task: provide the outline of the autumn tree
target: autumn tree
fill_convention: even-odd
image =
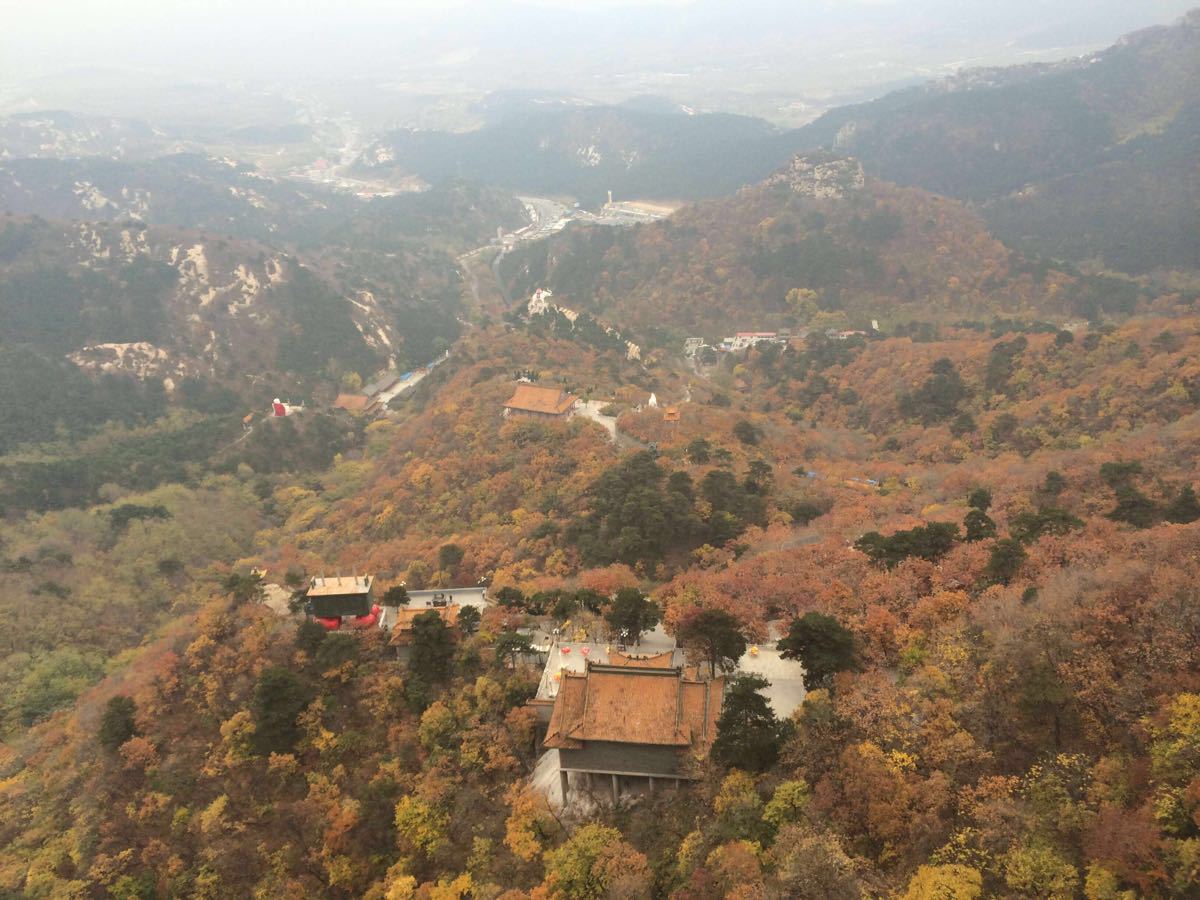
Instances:
[[[1078,870],[1053,848],[1041,843],[1033,843],[1010,850],[1004,857],[1004,883],[1020,896],[1050,900],[1070,900],[1076,896],[1079,880]]]
[[[504,631],[498,636],[495,646],[495,659],[502,664],[506,664],[510,667],[514,666],[519,657],[532,653],[533,649],[530,637],[526,634],[514,631]]]
[[[762,438],[762,431],[752,423],[744,419],[736,421],[731,431],[737,439],[742,443],[748,446],[757,446],[760,442]]]
[[[997,531],[995,522],[982,510],[976,508],[969,511],[964,519],[965,534],[963,539],[970,544],[995,537]]]
[[[475,634],[478,630],[480,625],[482,616],[478,608],[474,606],[465,606],[460,609],[457,621],[458,628],[463,635],[468,636]]]
[[[505,795],[510,811],[505,823],[505,844],[521,861],[530,862],[542,853],[545,846],[553,836],[562,830],[551,810],[544,795],[523,783],[519,782],[511,785]]]
[[[709,462],[712,446],[710,441],[703,437],[699,437],[692,440],[684,449],[684,453],[687,459],[694,464],[702,465]]]
[[[899,403],[901,413],[908,418],[918,418],[927,426],[952,418],[959,410],[960,405],[969,397],[969,392],[954,363],[949,358],[942,358],[934,362],[930,376],[918,391],[901,395]]]
[[[605,613],[605,619],[612,633],[636,645],[640,643],[641,634],[653,628],[658,624],[661,614],[659,607],[636,588],[621,588]]]
[[[621,897],[630,900],[649,900],[654,880],[645,856],[624,841],[620,831],[597,823],[584,826],[560,847],[546,853],[546,878],[543,884],[547,896],[556,900],[598,900],[605,897]]]
[[[390,607],[402,607],[407,605],[409,600],[408,593],[404,585],[393,585],[386,590],[382,597],[382,605]]]
[[[294,642],[297,649],[302,650],[309,658],[313,658],[328,635],[328,631],[319,623],[311,619],[306,619],[297,626]]]
[[[958,538],[959,526],[953,523],[934,522],[911,529],[898,531],[888,536],[872,531],[861,536],[854,544],[855,548],[864,553],[874,562],[890,569],[909,557],[916,557],[934,562],[948,552]]]
[[[1036,541],[1044,535],[1064,535],[1073,530],[1083,527],[1084,521],[1064,509],[1050,506],[1039,506],[1036,511],[1025,510],[1012,516],[1009,523],[1010,536],[1022,543],[1028,544]]]
[[[251,602],[261,602],[265,595],[261,575],[254,573],[247,573],[233,572],[226,577],[223,583],[223,587],[226,593],[239,605]]]
[[[308,704],[310,697],[308,689],[290,669],[275,666],[265,669],[260,676],[254,690],[251,707],[254,724],[254,745],[260,754],[287,753],[292,749],[301,735],[297,722],[300,714]]]
[[[1164,517],[1167,521],[1178,524],[1187,524],[1200,519],[1200,503],[1192,486],[1184,485],[1178,495],[1164,508]]]
[[[746,643],[738,619],[724,610],[712,608],[701,608],[684,618],[677,627],[676,637],[684,648],[695,652],[709,662],[711,675],[715,676],[718,670],[724,671],[731,670],[746,651]]]
[[[438,551],[438,566],[439,570],[455,574],[464,557],[465,553],[463,548],[457,544],[453,543],[448,543],[441,546]]]
[[[806,683],[810,690],[829,683],[836,673],[854,668],[856,661],[853,634],[833,617],[815,611],[811,611],[791,622],[788,633],[777,645],[784,659],[798,659],[804,666]]]
[[[102,716],[97,736],[99,743],[108,750],[115,750],[138,733],[135,719],[137,710],[135,701],[130,696],[118,695],[109,699]]]
[[[960,864],[947,864],[932,866],[921,866],[913,876],[901,900],[974,900],[982,896],[983,886],[982,874],[976,869]]]
[[[734,677],[728,685],[717,727],[717,735],[712,747],[712,758],[720,764],[757,772],[765,770],[773,765],[778,755],[781,738],[781,725],[761,692],[770,685],[762,676],[750,674]]]
[[[448,680],[452,670],[455,646],[453,637],[442,616],[434,609],[415,616],[412,625],[412,640],[409,664],[410,671],[427,685],[439,684]]]
[[[995,584],[1007,584],[1016,576],[1028,555],[1020,542],[1012,538],[1004,538],[997,541],[991,551],[984,573],[986,579]]]
[[[778,834],[770,852],[776,871],[775,876],[784,895],[795,900],[861,900],[865,893],[856,872],[856,866],[833,834],[816,831],[802,824],[788,825]]]

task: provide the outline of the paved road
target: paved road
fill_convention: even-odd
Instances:
[[[378,401],[385,407],[396,397],[412,389],[429,375],[432,370],[446,361],[450,355],[448,351],[426,367],[414,371],[409,378],[399,382],[388,390],[380,393]]]
[[[579,404],[575,413],[595,422],[608,431],[610,438],[618,448],[638,450],[647,449],[649,445],[619,430],[616,417],[602,415],[599,411],[608,405],[608,401],[586,401]]]

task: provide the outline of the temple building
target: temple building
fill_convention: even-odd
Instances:
[[[560,419],[569,417],[578,402],[576,397],[560,389],[543,387],[530,384],[519,384],[511,398],[504,405],[504,416],[519,416],[535,418],[556,418]]]
[[[657,782],[668,781],[678,786],[680,780],[694,778],[689,761],[705,758],[714,739],[723,697],[724,679],[702,680],[680,667],[672,666],[672,653],[641,659],[614,653],[607,664],[588,661],[582,674],[563,670],[544,744],[559,751],[561,787],[564,799],[573,780],[576,785],[595,785],[597,777],[608,782],[615,803],[623,786],[646,785],[653,791]]]
[[[372,612],[374,576],[356,576],[312,577],[305,593],[307,612],[317,619],[340,619],[344,617],[366,616]]]

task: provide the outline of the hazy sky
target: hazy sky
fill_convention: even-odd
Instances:
[[[383,78],[453,80],[472,89],[524,87],[576,90],[646,73],[682,73],[707,90],[721,79],[731,88],[740,80],[756,91],[773,77],[787,88],[824,95],[939,74],[954,66],[1056,58],[1108,43],[1127,30],[1172,20],[1200,0],[399,0],[0,0],[0,87],[12,101],[43,75],[101,67],[151,70],[156,82],[169,77],[262,83]],[[656,86],[652,76],[638,83]]]
[[[1076,22],[1083,33],[1110,19],[1116,28],[1167,20],[1188,8],[1188,0],[847,0],[525,0],[242,0],[0,0],[3,27],[0,31],[0,66],[60,65],[71,62],[202,62],[207,54],[220,59],[231,46],[242,52],[254,46],[266,57],[287,59],[289,48],[280,44],[280,37],[304,33],[317,40],[323,34],[331,41],[359,40],[376,48],[381,27],[402,43],[414,35],[409,29],[432,29],[447,40],[461,30],[464,40],[475,41],[478,25],[518,20],[551,25],[582,16],[583,22],[619,27],[625,21],[632,28],[673,20],[735,21],[764,31],[819,29],[829,21],[861,24],[948,19],[989,28],[1000,22]]]

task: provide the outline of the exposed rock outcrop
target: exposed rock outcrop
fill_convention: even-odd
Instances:
[[[862,165],[858,160],[850,157],[838,158],[820,158],[795,156],[786,168],[769,177],[766,183],[770,185],[786,184],[794,193],[819,199],[839,199],[865,187],[865,177]]]

